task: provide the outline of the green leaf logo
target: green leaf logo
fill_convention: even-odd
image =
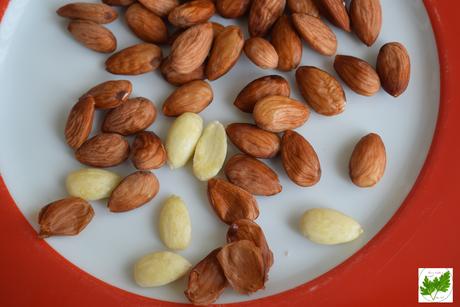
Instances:
[[[435,300],[438,293],[439,292],[447,292],[449,289],[451,285],[450,280],[450,271],[447,271],[438,278],[439,277],[435,277],[431,281],[426,275],[423,281],[423,286],[420,287],[420,292],[423,296],[424,295],[430,296],[433,302]]]

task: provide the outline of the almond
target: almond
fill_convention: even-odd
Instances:
[[[142,131],[137,134],[132,144],[132,150],[131,159],[135,167],[140,170],[148,170],[161,168],[166,162],[166,152],[161,140],[155,133],[148,131]]]
[[[42,208],[39,213],[38,222],[40,226],[39,237],[42,238],[46,238],[51,236],[74,235],[78,234],[87,226],[94,216],[94,210],[88,202],[78,197],[68,197],[51,203]]]
[[[295,183],[300,186],[305,187],[313,186],[320,180],[321,172],[320,162],[314,149],[306,139],[298,133],[294,131],[286,131],[282,139],[281,148],[281,157],[283,166],[289,178]]]
[[[252,37],[257,36],[265,36],[269,31],[275,22],[283,13],[285,7],[286,1],[284,0],[253,0],[250,9],[249,14],[249,18],[248,22],[249,32]]]
[[[229,124],[226,130],[229,138],[236,147],[243,152],[253,157],[266,159],[267,158],[272,158],[277,155],[280,148],[281,141],[278,135],[274,133],[263,130],[252,124],[239,123]]]
[[[345,5],[345,1],[341,0],[315,0],[316,5],[320,11],[331,23],[347,32],[351,32],[350,25],[350,20]]]
[[[273,27],[271,35],[271,42],[275,49],[277,53],[279,58],[278,65],[278,69],[284,71],[289,71],[296,68],[300,63],[302,56],[302,43],[300,38],[294,29],[291,20],[285,15],[280,17]]]
[[[258,37],[254,37],[246,40],[244,47],[244,51],[246,55],[252,62],[258,66],[263,69],[273,69],[278,67],[278,55],[275,49],[271,43],[263,38]]]
[[[365,61],[355,57],[342,55],[337,55],[334,62],[334,68],[342,80],[355,92],[361,95],[367,96],[371,96],[377,93],[380,88],[380,80],[378,74],[370,64]]]
[[[163,17],[168,15],[171,11],[171,10],[180,5],[180,2],[177,0],[137,0],[148,9],[154,13],[158,16]]]
[[[170,23],[177,27],[188,27],[205,22],[213,16],[215,12],[215,7],[213,2],[209,0],[193,0],[178,6],[171,10],[168,16],[168,19]]]
[[[252,194],[256,195],[271,196],[280,193],[282,189],[277,175],[273,170],[263,163],[256,159],[246,155],[241,154],[237,154],[227,161],[224,172],[230,182],[244,189]]]
[[[112,55],[106,62],[106,70],[111,73],[116,74],[133,75],[137,75],[149,72],[155,70],[161,64],[162,56],[161,48],[153,44],[142,43],[132,46],[122,50]]]
[[[352,27],[354,31],[360,40],[368,46],[371,46],[376,40],[379,35],[381,29],[382,21],[382,13],[381,9],[380,0],[352,0],[350,6],[350,16]]]
[[[94,99],[95,103],[95,107],[99,109],[109,109],[114,108],[118,106],[127,100],[130,95],[132,91],[132,85],[130,81],[126,80],[110,80],[97,85],[84,94],[81,99],[85,97],[90,96]]]
[[[318,68],[310,66],[304,66],[298,68],[296,72],[296,81],[302,95],[305,100],[317,113],[328,116],[336,115],[341,113],[344,111],[346,103],[346,99],[344,91],[339,82],[330,74]]]
[[[226,224],[230,224],[240,219],[246,219],[255,220],[259,215],[258,205],[253,195],[243,189],[224,180],[214,178],[208,181],[208,198],[217,216]]]
[[[238,95],[233,104],[242,111],[248,113],[252,113],[255,105],[258,101],[265,97],[274,95],[283,96],[289,97],[290,93],[290,87],[288,81],[282,77],[277,75],[271,75],[256,79],[249,83]]]
[[[119,184],[122,179],[118,174],[103,169],[91,168],[83,168],[69,173],[66,179],[66,187],[69,195],[76,197],[80,197],[86,200],[98,200],[108,198],[115,187]]]
[[[57,14],[62,17],[73,19],[92,21],[96,23],[101,24],[109,23],[117,19],[118,15],[116,11],[108,5],[100,3],[84,3],[81,2],[77,3],[72,3],[65,5],[61,7],[57,10]]]
[[[163,114],[167,116],[178,116],[186,112],[199,113],[207,107],[213,101],[213,92],[211,86],[207,82],[200,80],[195,80],[183,85],[174,91],[166,100],[163,105]]]
[[[220,34],[225,28],[226,27],[221,24],[216,22],[215,22],[211,22],[213,29],[213,38],[215,39],[219,33]]]
[[[115,37],[112,32],[103,26],[99,24],[92,21],[82,20],[74,20],[69,23],[68,27],[68,31],[72,34],[75,39],[86,47],[92,50],[103,53],[110,53],[116,50],[117,45],[117,41]]]
[[[129,155],[129,144],[121,135],[112,133],[104,133],[97,135],[88,140],[79,147],[75,153],[76,159],[83,164],[96,167],[109,167],[117,165],[121,163],[127,159]]]
[[[386,152],[384,144],[380,136],[374,133],[370,133],[362,138],[356,145],[351,157],[349,165],[350,177],[354,184],[360,187],[371,187],[377,184],[384,174],[386,166]]]
[[[293,22],[297,30],[300,35],[309,45],[313,49],[319,53],[323,55],[330,56],[336,53],[337,47],[337,40],[335,35],[329,27],[319,18],[305,14],[301,14],[295,13],[292,17]]]
[[[319,17],[319,11],[313,0],[287,0],[287,5],[292,14],[293,13],[308,14],[315,17]]]
[[[209,80],[216,80],[229,71],[236,63],[241,54],[244,44],[244,36],[239,26],[227,26],[222,32],[218,34],[214,41],[206,67],[206,75]]]
[[[203,64],[191,72],[184,74],[178,73],[171,68],[169,57],[162,62],[161,68],[161,72],[166,81],[172,84],[172,85],[179,86],[195,80],[203,80],[205,77],[205,65]]]
[[[165,24],[162,19],[155,14],[150,11],[140,4],[136,3],[129,7],[125,14],[126,22],[135,35],[144,41],[152,43],[163,43],[167,42],[168,38],[168,30]]]
[[[74,105],[69,114],[66,125],[65,130],[65,136],[67,144],[73,149],[78,149],[87,139],[92,129],[95,108],[94,103],[94,99],[91,97],[88,97],[81,99]]]
[[[410,78],[410,72],[411,68],[409,55],[405,47],[401,43],[393,42],[384,45],[380,50],[377,60],[377,70],[384,89],[391,95],[395,97],[399,96],[407,89]]]
[[[102,0],[102,2],[108,5],[115,6],[128,6],[134,3],[137,0]]]
[[[302,126],[309,118],[309,109],[303,104],[291,98],[282,96],[268,96],[257,102],[254,108],[253,115],[255,121],[258,127],[268,131],[277,133]]]
[[[251,1],[249,0],[217,0],[216,3],[216,7],[217,11],[222,17],[229,18],[238,18],[244,15],[248,10],[251,3]]]
[[[182,250],[189,246],[191,239],[191,225],[190,218],[187,207],[180,197],[176,196],[170,196],[165,202],[161,210],[159,218],[158,228],[161,240],[169,249]]]
[[[108,202],[108,207],[111,212],[126,212],[137,208],[147,203],[155,197],[159,190],[159,183],[156,177],[153,173],[144,171],[138,171],[123,179],[117,187],[113,191]]]

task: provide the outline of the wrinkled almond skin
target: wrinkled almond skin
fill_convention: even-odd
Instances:
[[[298,185],[304,187],[312,186],[319,182],[321,175],[321,171],[320,162],[314,149],[306,139],[295,131],[290,130],[286,131],[282,139],[281,148],[281,155],[283,167],[291,180]]]
[[[293,13],[308,14],[315,17],[319,17],[319,11],[313,0],[287,0],[287,5],[292,14]]]
[[[39,213],[38,222],[40,226],[39,237],[42,238],[46,238],[52,236],[64,236],[77,235],[87,226],[94,216],[94,210],[88,202],[78,197],[68,197],[51,203],[42,208]]]
[[[226,27],[221,24],[216,22],[215,22],[211,22],[213,29],[213,38],[215,39],[219,33],[220,34],[225,28]]]
[[[84,3],[81,2],[77,3],[72,3],[62,6],[56,11],[59,16],[71,19],[85,20],[92,21],[99,24],[104,24],[109,23],[117,19],[118,15],[116,11],[111,7],[105,4],[99,3]]]
[[[227,178],[232,183],[255,195],[271,196],[281,192],[282,188],[277,175],[274,171],[262,162],[252,157],[242,154],[237,154],[227,161],[224,171]]]
[[[330,74],[318,68],[310,66],[304,66],[298,68],[296,72],[296,81],[302,95],[305,100],[317,113],[328,116],[336,115],[342,113],[345,109],[346,101],[346,97],[343,89],[339,82]]]
[[[409,55],[405,47],[401,43],[393,42],[384,45],[380,50],[377,60],[377,70],[384,90],[394,97],[398,97],[407,89],[410,79],[410,74],[411,68]]]
[[[227,26],[222,32],[218,34],[214,41],[206,67],[206,75],[209,80],[216,80],[225,74],[235,65],[241,54],[244,44],[244,36],[239,26]]]
[[[95,104],[96,109],[111,109],[117,107],[128,99],[132,91],[132,85],[130,81],[126,80],[110,80],[97,85],[84,94],[80,99],[90,96],[94,98]]]
[[[169,57],[163,60],[163,62],[160,69],[162,74],[166,81],[173,85],[178,86],[182,85],[195,80],[201,80],[205,79],[205,65],[203,64],[201,65],[193,71],[189,73],[184,74],[178,73],[171,68]]]
[[[258,127],[265,130],[276,133],[300,127],[309,119],[309,109],[303,104],[291,98],[282,96],[268,96],[257,102],[254,108],[253,117]]]
[[[92,97],[88,97],[79,100],[73,107],[70,112],[67,121],[65,129],[65,136],[67,144],[73,149],[78,149],[87,139],[92,129],[95,107],[94,99]]]
[[[149,170],[161,168],[166,162],[167,158],[166,152],[161,140],[155,133],[148,131],[142,131],[137,134],[132,144],[131,153],[131,159],[134,166],[139,170]]]
[[[134,1],[136,0],[102,0],[102,2],[108,5],[115,6],[128,6],[136,2]]]
[[[350,6],[350,17],[351,23],[353,30],[356,34],[360,40],[368,46],[371,46],[375,42],[379,35],[381,29],[382,23],[382,13],[381,9],[380,0],[352,0]]]
[[[274,46],[279,58],[278,65],[278,69],[282,71],[289,71],[296,68],[300,63],[302,56],[302,43],[300,38],[296,32],[293,26],[292,22],[288,16],[282,15],[275,24],[272,30],[271,37],[271,42],[273,46]]]
[[[185,3],[176,7],[169,13],[168,18],[169,22],[173,25],[177,27],[188,27],[205,22],[213,16],[215,12],[215,7],[213,2],[209,0],[194,0]]]
[[[286,0],[253,0],[249,12],[249,17],[248,22],[249,32],[251,37],[259,36],[262,37],[266,35],[269,31],[278,18],[282,15],[286,4]]]
[[[214,178],[208,181],[208,198],[217,216],[226,224],[230,224],[239,219],[245,219],[256,220],[259,214],[258,204],[253,195],[237,186],[222,179]]]
[[[109,198],[108,205],[109,210],[116,213],[129,211],[140,207],[154,198],[159,190],[159,183],[156,177],[153,173],[144,171],[138,171],[123,179],[120,183],[114,190]]]
[[[252,62],[258,66],[263,69],[273,69],[278,67],[278,55],[275,49],[272,44],[268,41],[262,38],[258,37],[254,37],[246,40],[244,47],[244,51],[246,55]]]
[[[305,14],[300,14],[296,13],[292,15],[293,23],[295,27],[300,35],[309,45],[313,49],[319,53],[323,55],[330,56],[336,53],[337,47],[337,41],[336,37],[334,33],[320,18],[312,16]]]
[[[217,0],[216,3],[216,7],[217,11],[222,17],[227,18],[238,18],[244,15],[248,10],[251,3],[251,1],[249,0]]]
[[[174,91],[166,100],[163,105],[163,115],[176,117],[186,112],[199,113],[207,107],[213,101],[213,92],[209,83],[201,80],[195,80],[183,85]]]
[[[75,39],[86,47],[92,50],[103,53],[110,53],[116,50],[117,45],[117,41],[115,37],[111,31],[103,26],[99,24],[92,21],[82,20],[72,20],[69,24],[67,29],[72,35]]]
[[[355,92],[364,96],[374,96],[380,89],[380,80],[378,75],[374,68],[370,64],[365,61],[355,57],[342,55],[337,55],[334,62],[334,68],[342,80]]]
[[[180,2],[177,0],[137,0],[148,9],[154,13],[158,16],[163,17],[168,15],[171,11],[171,10],[180,5]]]
[[[88,140],[79,147],[75,153],[76,158],[80,163],[91,166],[104,168],[118,165],[127,159],[129,155],[129,144],[121,135],[113,133],[102,133],[95,136]]]
[[[226,131],[229,138],[236,147],[244,153],[256,158],[266,159],[275,157],[279,152],[281,140],[277,134],[263,130],[252,124],[238,123],[234,123],[227,126]]]
[[[227,280],[221,267],[216,257],[221,248],[219,248],[214,250],[196,265],[190,271],[187,289],[184,292],[186,296],[192,304],[205,306],[214,303],[221,295],[227,285]]]
[[[323,15],[333,24],[338,27],[347,32],[351,31],[350,25],[350,21],[348,13],[345,6],[345,2],[342,0],[315,0],[315,4],[319,9],[322,15]]]
[[[142,97],[129,99],[118,107],[108,112],[105,117],[102,127],[102,131],[116,133],[123,135],[131,135],[146,129],[155,121],[157,113],[155,106],[150,100]]]
[[[131,75],[137,75],[146,73],[154,70],[160,66],[162,59],[162,50],[157,45],[144,43],[143,44],[139,44],[129,47],[118,52],[109,57],[106,62],[106,70],[112,74]]]
[[[135,35],[141,39],[146,42],[159,44],[167,42],[168,38],[168,30],[165,24],[162,19],[147,9],[139,3],[135,3],[128,8],[125,14],[126,22]]]
[[[290,87],[288,81],[282,77],[277,75],[271,75],[262,77],[252,81],[240,92],[234,102],[234,105],[242,111],[248,113],[252,113],[255,105],[258,101],[265,97],[274,95],[283,96],[289,97],[290,93]]]
[[[350,160],[349,167],[350,177],[354,184],[360,187],[371,187],[377,184],[383,176],[386,168],[386,152],[384,144],[380,136],[374,133],[370,133],[362,138],[355,147]]]

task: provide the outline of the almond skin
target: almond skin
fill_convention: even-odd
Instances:
[[[377,184],[383,176],[386,168],[386,152],[384,144],[380,136],[374,133],[370,133],[362,138],[356,145],[351,157],[349,165],[350,178],[354,184],[360,187],[371,187]]]
[[[102,131],[116,133],[123,135],[130,135],[146,129],[155,121],[157,112],[153,103],[149,100],[142,97],[129,99],[124,103],[106,114],[102,127]]]
[[[319,17],[319,11],[313,0],[287,0],[287,5],[292,14],[293,13],[308,14],[315,17]]]
[[[282,96],[267,96],[255,104],[253,115],[254,119],[258,127],[268,131],[277,133],[302,126],[309,118],[309,109],[303,104],[293,99]]]
[[[314,149],[306,139],[295,131],[290,130],[286,131],[282,139],[281,148],[281,157],[283,166],[289,178],[299,186],[306,187],[312,186],[319,182],[321,175],[321,171],[320,162]]]
[[[201,80],[205,79],[205,65],[203,64],[201,65],[193,71],[189,73],[184,74],[178,73],[171,68],[169,57],[164,59],[160,69],[162,74],[166,81],[173,85],[178,86],[188,83],[195,80]]]
[[[270,168],[262,162],[249,156],[242,154],[237,154],[227,161],[224,171],[226,176],[230,182],[244,189],[252,194],[256,195],[271,196],[280,193],[282,189],[277,174]]]
[[[136,3],[129,7],[125,14],[126,22],[135,35],[141,39],[146,42],[159,44],[167,42],[168,38],[168,30],[165,24],[162,19],[150,11],[140,4]]]
[[[117,19],[118,15],[116,11],[111,7],[105,4],[99,3],[84,3],[80,2],[78,3],[72,3],[65,5],[61,7],[57,10],[57,14],[62,17],[73,19],[92,21],[99,24],[104,24],[109,23]]]
[[[158,16],[163,17],[168,15],[171,11],[171,10],[180,5],[180,2],[177,0],[137,0],[148,9],[154,13]]]
[[[106,70],[111,73],[115,74],[132,75],[137,75],[149,72],[155,70],[161,64],[162,56],[161,48],[153,44],[144,43],[135,45],[122,50],[112,55],[106,62]]]
[[[353,30],[356,34],[360,40],[368,46],[371,46],[375,42],[379,35],[381,29],[382,21],[382,13],[381,9],[380,0],[352,0],[350,6],[350,15],[351,23]]]
[[[199,113],[207,107],[213,101],[213,92],[209,83],[201,80],[195,80],[183,85],[174,91],[166,100],[163,105],[163,115],[176,117],[186,112]]]
[[[258,66],[263,69],[275,69],[278,65],[278,55],[275,49],[271,43],[263,38],[258,37],[254,37],[246,40],[244,47],[244,51],[246,55],[252,62]]]
[[[132,144],[131,157],[132,162],[135,167],[139,170],[149,170],[161,168],[165,164],[167,159],[166,152],[161,140],[155,133],[148,131],[142,131],[137,134]]]
[[[262,37],[266,35],[269,31],[275,22],[283,13],[285,7],[286,1],[284,0],[253,0],[250,8],[248,24],[250,36],[253,37],[258,36]]]
[[[310,66],[304,66],[298,68],[296,72],[296,81],[302,95],[305,100],[317,113],[328,116],[338,115],[344,111],[346,103],[346,99],[344,91],[338,80],[328,73],[318,68]]]
[[[213,2],[209,0],[194,0],[185,3],[176,7],[169,13],[168,18],[170,23],[177,27],[188,27],[205,22],[213,16],[215,12],[215,7]]]
[[[293,23],[295,27],[300,35],[309,45],[313,49],[319,53],[323,55],[330,56],[336,53],[337,47],[337,40],[335,35],[331,29],[319,18],[305,14],[300,14],[296,13],[292,15]]]
[[[216,7],[217,11],[222,17],[227,18],[238,18],[244,15],[248,10],[251,3],[251,1],[249,0],[217,0],[216,3]]]
[[[147,203],[155,197],[159,190],[159,183],[156,177],[153,173],[144,171],[138,171],[123,179],[120,183],[114,190],[109,198],[108,205],[109,210],[116,213],[129,211],[138,208]]]
[[[104,168],[118,165],[127,159],[129,155],[129,144],[121,135],[113,133],[102,133],[95,136],[88,140],[79,147],[75,153],[75,157],[80,163],[91,166]]]
[[[338,27],[347,32],[351,32],[350,24],[350,20],[346,8],[344,0],[315,0],[315,4],[319,9],[322,15],[323,15],[333,24]]]
[[[82,44],[86,47],[92,50],[103,53],[110,53],[116,50],[117,45],[117,41],[115,37],[112,32],[103,26],[99,24],[92,21],[82,20],[72,20],[68,26],[68,30],[76,40]]]
[[[271,35],[271,42],[275,49],[277,53],[279,58],[278,65],[278,69],[282,71],[289,71],[296,68],[300,63],[302,56],[302,43],[300,38],[296,32],[290,19],[290,18],[284,15],[280,17],[273,27]]]
[[[334,62],[334,68],[342,80],[355,92],[364,96],[372,96],[380,90],[380,80],[378,74],[370,64],[365,61],[355,57],[342,55],[337,55]]]
[[[134,3],[136,1],[134,0],[102,0],[102,2],[108,5],[115,6],[128,6]]]
[[[377,60],[377,69],[382,85],[386,92],[395,97],[400,96],[407,88],[409,83],[411,67],[409,55],[405,47],[401,44],[396,42],[392,42],[384,45],[380,50]]]
[[[290,93],[290,87],[288,81],[282,77],[277,75],[271,75],[256,79],[249,83],[238,95],[233,104],[242,111],[248,113],[252,113],[255,105],[258,101],[266,97],[275,95],[289,97]]]
[[[84,94],[80,99],[85,97],[90,96],[94,98],[95,104],[96,109],[110,109],[114,108],[118,106],[127,100],[132,91],[132,85],[130,81],[126,80],[110,80],[97,85]]]
[[[69,114],[66,125],[65,130],[65,136],[67,144],[73,149],[78,149],[87,139],[92,129],[95,107],[94,99],[91,97],[88,97],[81,99],[74,105]]]

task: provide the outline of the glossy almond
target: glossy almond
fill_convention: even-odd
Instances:
[[[163,105],[163,114],[167,116],[178,116],[186,112],[199,113],[207,107],[213,101],[213,92],[209,83],[201,80],[195,80],[183,85],[174,91],[166,100]]]
[[[117,12],[111,7],[105,4],[99,3],[87,3],[80,2],[76,3],[72,3],[62,6],[56,11],[59,16],[71,19],[85,20],[92,21],[96,23],[101,24],[109,23],[115,20],[118,16]]]
[[[166,81],[173,85],[178,86],[182,85],[195,80],[201,80],[205,79],[205,65],[203,64],[191,72],[183,74],[177,72],[171,68],[169,57],[164,59],[160,69],[162,74]]]
[[[95,107],[99,109],[109,109],[114,108],[118,106],[127,100],[130,95],[132,91],[132,85],[130,81],[126,80],[110,80],[97,85],[92,88],[81,97],[83,98],[89,96],[93,97],[95,102]]]
[[[356,145],[352,154],[349,165],[350,177],[354,184],[360,187],[371,187],[378,183],[384,174],[386,166],[386,152],[384,144],[380,136],[374,133],[370,133],[362,138]]]
[[[249,32],[251,37],[258,36],[262,37],[266,35],[269,31],[278,18],[282,15],[286,4],[286,0],[253,0],[249,12],[249,17],[248,22]]]
[[[69,24],[67,29],[72,35],[75,39],[86,47],[92,50],[103,53],[110,53],[116,50],[117,45],[117,41],[115,37],[112,32],[103,26],[99,24],[92,21],[82,20],[72,20]]]
[[[91,138],[81,145],[75,153],[76,159],[83,164],[96,167],[109,167],[117,165],[121,163],[127,159],[129,155],[129,144],[121,135],[113,133],[102,133]]]
[[[125,14],[126,23],[133,32],[138,37],[144,41],[152,43],[163,43],[167,42],[168,38],[168,30],[165,24],[162,19],[139,3],[135,3],[129,7]]]
[[[368,96],[372,96],[380,90],[380,80],[378,75],[374,68],[367,62],[358,58],[350,56],[337,55],[334,62],[334,68],[342,80],[355,92],[361,95]]]
[[[313,0],[287,0],[287,5],[292,14],[293,13],[308,14],[312,16],[319,17],[319,11]]]
[[[65,129],[65,135],[66,141],[69,146],[74,149],[78,149],[87,139],[92,129],[95,108],[94,104],[94,100],[92,97],[88,97],[79,100],[73,107],[70,112],[67,121]]]
[[[398,97],[407,89],[409,83],[411,67],[409,55],[405,47],[401,44],[396,42],[392,42],[384,45],[380,50],[377,60],[377,70],[383,87],[391,96]]]
[[[381,29],[382,23],[382,12],[380,2],[380,0],[352,0],[350,6],[350,17],[351,23],[353,30],[356,34],[360,40],[368,46],[371,46],[375,42],[379,35]]]
[[[157,169],[161,167],[165,164],[167,159],[166,152],[161,140],[155,133],[148,131],[142,131],[137,134],[132,144],[131,153],[131,159],[133,164],[137,169],[142,170],[148,170]]]
[[[213,16],[215,12],[215,7],[213,2],[209,0],[192,0],[176,7],[169,12],[168,19],[170,23],[177,27],[188,27],[205,22]]]
[[[180,2],[177,0],[137,0],[148,9],[154,13],[158,16],[163,17],[168,15],[171,11],[171,10],[180,5]]]
[[[296,13],[292,15],[293,25],[294,23],[295,27],[300,35],[309,45],[313,49],[319,53],[323,55],[330,56],[336,53],[337,47],[337,40],[335,35],[331,29],[319,18],[305,14],[300,14]]]
[[[102,2],[108,5],[115,6],[128,6],[134,3],[135,3],[136,0],[102,0]]]
[[[288,16],[285,15],[280,17],[273,27],[271,35],[271,42],[275,49],[277,53],[279,58],[278,65],[278,69],[282,71],[289,71],[296,68],[300,63],[302,56],[302,43],[300,38],[296,32],[293,26],[292,22]]]
[[[283,166],[289,178],[295,183],[300,186],[305,187],[313,186],[320,180],[321,172],[320,162],[314,149],[306,139],[295,131],[288,130],[290,131],[286,131],[282,139],[281,148],[281,157]]]
[[[248,10],[251,3],[251,0],[217,0],[216,3],[216,7],[217,11],[222,17],[229,18],[238,18],[244,15]]]
[[[149,72],[155,70],[161,64],[162,56],[161,48],[153,44],[142,43],[144,44],[139,44],[129,47],[118,52],[109,57],[106,62],[106,70],[111,73],[115,74],[130,75],[137,75]]]
[[[263,69],[275,69],[278,65],[278,55],[275,49],[272,44],[268,41],[262,38],[258,37],[254,37],[246,40],[244,47],[244,51],[246,55],[252,62],[258,66]]]
[[[347,32],[351,32],[350,25],[350,21],[348,13],[346,9],[345,2],[342,0],[315,0],[315,4],[319,9],[322,15],[324,15],[331,23]]]

